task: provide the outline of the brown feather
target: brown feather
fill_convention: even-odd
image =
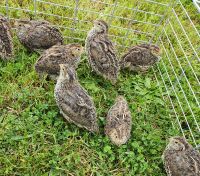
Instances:
[[[63,44],[63,39],[62,35],[59,30],[55,27],[52,26],[49,22],[45,21],[34,21],[36,20],[29,21],[23,20],[25,21],[19,21],[19,25],[17,28],[17,34],[19,39],[21,43],[31,51],[34,51],[47,49],[54,45],[59,44]]]
[[[10,25],[8,21],[4,16],[0,15],[0,58],[3,60],[7,60],[11,59],[14,53],[14,51],[12,39],[11,30]]]

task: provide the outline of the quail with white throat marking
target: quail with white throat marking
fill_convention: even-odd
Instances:
[[[88,94],[86,90],[82,87],[78,81],[74,67],[70,67],[66,64],[60,64],[60,74],[58,78],[54,93],[56,102],[60,110],[60,112],[67,121],[75,124],[80,127],[82,127],[92,132],[98,132],[99,126],[98,128],[96,113],[96,109],[93,102],[91,98]]]
[[[62,35],[58,29],[50,24],[48,21],[42,20],[18,20],[20,21],[16,21],[15,25],[17,29],[17,35],[21,43],[27,48],[31,51],[39,51],[39,52],[49,48],[54,45],[59,44],[63,44],[63,39]]]
[[[88,56],[89,62],[92,68],[97,74],[101,75],[106,79],[110,80],[113,84],[115,84],[117,80],[119,70],[119,66],[117,57],[112,43],[108,37],[108,26],[106,22],[102,20],[96,20],[93,27],[88,33],[85,44],[85,48]]]
[[[151,44],[139,44],[141,45],[137,45],[129,49],[129,51],[125,54],[122,57],[119,63],[121,69],[128,68],[133,71],[140,72],[145,72],[154,64],[159,60],[158,55],[160,51],[160,49],[158,46]]]
[[[128,106],[127,102],[123,96],[118,96],[116,99],[115,103],[110,109],[107,115],[106,122],[105,130],[105,134],[109,137],[112,143],[119,146],[126,143],[130,137],[131,133],[131,128],[132,124],[131,113]]]
[[[169,139],[169,143],[166,148],[164,152],[162,157],[164,162],[165,168],[166,171],[168,176],[200,176],[200,153],[196,150],[182,137],[176,136],[178,137],[173,137]]]
[[[13,48],[12,38],[10,25],[7,19],[2,15],[0,15],[0,59],[5,60],[10,60],[12,58],[14,49]]]
[[[55,45],[52,47],[44,51],[37,61],[35,65],[35,69],[37,73],[41,76],[47,74],[51,79],[56,80],[59,75],[60,69],[59,63],[60,64],[67,64],[72,67],[76,68],[80,60],[82,54],[84,50],[84,48],[79,44],[73,43],[75,44],[63,45]]]

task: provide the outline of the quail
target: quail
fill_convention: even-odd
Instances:
[[[123,96],[118,96],[116,99],[115,103],[110,109],[107,115],[106,120],[105,133],[110,139],[112,143],[118,146],[119,146],[126,143],[130,137],[131,133],[131,128],[132,124],[131,113],[129,109],[128,104],[126,100]]]
[[[126,54],[123,55],[119,63],[121,69],[128,68],[133,71],[140,72],[145,72],[154,64],[159,60],[158,55],[160,51],[160,49],[158,46],[151,44],[141,44],[136,46],[135,46],[130,49],[129,50]]]
[[[2,15],[0,15],[0,59],[5,60],[10,60],[12,58],[13,54],[13,45],[12,41],[11,30],[8,20]]]
[[[61,45],[55,45],[48,49],[43,52],[37,61],[35,65],[35,69],[37,73],[41,76],[45,74],[47,74],[51,79],[56,80],[59,75],[60,69],[59,63],[60,64],[68,64],[68,65],[73,67],[76,68],[80,60],[81,55],[83,52],[83,47],[79,44],[73,43],[75,44]]]
[[[81,86],[76,75],[75,69],[66,64],[60,64],[60,74],[57,80],[57,84],[56,84],[54,93],[56,102],[60,110],[60,112],[67,121],[75,124],[80,127],[82,127],[90,131],[91,132],[98,132],[98,127],[96,113],[96,109],[92,100],[85,89]]]
[[[196,150],[182,137],[177,136],[169,139],[169,143],[166,148],[164,152],[162,157],[164,162],[165,168],[166,171],[168,176],[200,176],[200,153]]]
[[[37,51],[39,52],[49,48],[54,45],[59,44],[63,44],[63,39],[62,35],[58,29],[50,24],[48,21],[42,20],[18,20],[20,21],[16,21],[15,25],[17,29],[17,35],[20,41],[28,50],[33,51]]]
[[[97,74],[101,75],[106,79],[110,80],[113,84],[115,84],[117,80],[119,69],[119,65],[118,61],[114,47],[112,43],[108,37],[108,26],[106,22],[102,20],[96,20],[95,19],[93,28],[89,31],[85,42],[85,48],[88,56],[89,62],[92,68]]]

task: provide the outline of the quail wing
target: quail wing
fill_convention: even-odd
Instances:
[[[62,35],[58,29],[51,25],[50,24],[49,22],[45,21],[30,21],[30,25],[26,26],[25,26],[21,29],[18,30],[18,37],[21,43],[26,46],[29,50],[34,51],[40,50],[47,49],[54,45],[63,43],[63,39]]]
[[[120,63],[121,68],[129,67],[131,70],[138,71],[145,71],[157,61],[158,61],[158,57],[151,52],[150,49],[144,48],[137,46],[136,46],[132,48],[123,56],[122,57]]]
[[[90,41],[89,46],[89,52],[88,50],[89,56],[89,61],[92,67],[98,74],[102,75],[107,79],[111,80],[112,82],[116,82],[116,81],[118,74],[118,63],[112,42],[110,41],[106,35],[98,35]]]
[[[76,83],[64,89],[62,89],[62,92],[58,93],[59,92],[55,91],[55,95],[58,105],[60,108],[62,114],[67,116],[67,120],[76,124],[77,126],[86,128],[90,131],[98,131],[97,121],[96,116],[95,107],[91,99],[87,93],[79,84],[80,83]]]
[[[105,131],[106,135],[108,135],[111,139],[111,140],[114,144],[119,145],[126,143],[130,137],[131,128],[132,124],[131,113],[128,107],[128,105],[125,99],[123,98],[120,99],[122,100],[116,100],[115,104],[111,107],[106,118],[106,122]],[[113,138],[113,136],[112,132],[114,128],[116,133],[116,138]]]
[[[189,148],[189,149],[181,151],[177,151],[175,150],[171,151],[167,149],[164,151],[164,155],[163,156],[165,169],[168,175],[169,176],[181,176],[185,175],[190,176],[199,176],[200,174],[200,153],[196,150],[192,148]]]
[[[13,55],[14,50],[13,45],[12,39],[10,26],[6,18],[1,15],[0,16],[0,58],[4,60],[9,60]]]
[[[59,71],[60,69],[59,64],[63,64],[65,63],[75,67],[78,61],[78,57],[77,59],[75,58],[74,57],[70,51],[70,48],[66,45],[56,45],[44,51],[42,55],[40,56],[35,65],[35,68],[38,73],[46,73],[50,75],[54,75],[57,76],[59,75]]]

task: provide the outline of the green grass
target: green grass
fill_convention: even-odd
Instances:
[[[87,56],[83,55],[81,62],[77,71],[80,82],[88,91],[93,98],[96,105],[100,128],[100,134],[96,135],[79,128],[72,124],[68,124],[60,115],[54,99],[53,92],[55,84],[50,81],[40,80],[34,70],[33,66],[38,57],[36,53],[28,53],[19,42],[14,34],[15,50],[15,61],[6,62],[0,61],[0,175],[83,175],[114,175],[118,176],[125,175],[166,175],[163,166],[161,158],[162,153],[166,145],[166,139],[171,136],[176,135],[182,135],[179,128],[164,85],[160,76],[158,68],[160,68],[168,89],[181,123],[185,122],[182,112],[173,92],[163,64],[164,63],[168,71],[173,84],[174,84],[190,125],[195,136],[196,141],[200,144],[200,137],[196,127],[191,113],[186,103],[182,92],[176,82],[174,74],[166,55],[164,49],[160,43],[163,52],[162,59],[158,67],[154,68],[159,81],[159,85],[152,70],[148,73],[144,75],[137,74],[127,71],[121,72],[118,83],[114,86],[99,76],[92,73],[87,61]],[[120,147],[114,146],[104,134],[103,130],[105,123],[105,117],[110,107],[118,94],[123,94],[126,98],[129,104],[131,110],[133,123],[131,137],[127,144]],[[173,54],[166,36],[163,35],[162,39],[173,64],[193,111],[199,123],[199,118],[200,111],[196,105],[193,97],[184,78],[180,77],[181,72],[180,67]],[[198,87],[193,75],[172,31],[168,25],[166,30],[192,87],[199,98]],[[66,16],[74,18],[74,1],[68,0],[65,4],[73,7],[71,9],[63,8],[56,8],[51,5],[39,3],[37,5],[38,10],[48,13]],[[93,24],[81,22],[74,25],[73,20],[69,20],[41,14],[36,17],[48,20],[57,25],[62,25],[71,28],[89,30]],[[198,76],[200,76],[199,68],[199,64],[193,57],[193,52],[179,25],[175,21],[172,15],[172,23],[175,27],[176,32],[179,33],[181,43]],[[115,26],[130,27],[134,29],[150,32],[157,30],[154,40],[155,42],[163,27],[155,28],[149,25],[143,25],[140,23],[135,23],[129,26],[128,21],[118,18],[114,18],[111,24]],[[113,15],[131,18],[134,14],[135,19],[157,23],[159,19],[152,15],[144,15],[144,13],[139,13],[133,14],[132,11],[121,8],[117,8]],[[199,47],[199,39],[191,28],[190,24],[178,5],[176,10],[195,48]],[[88,6],[89,0],[81,1],[79,8],[97,11],[108,14],[112,11],[112,6],[105,5],[98,3],[92,3],[92,8]],[[133,39],[149,40],[145,35],[140,35],[129,32],[127,40],[119,38],[112,37],[112,40],[119,44],[128,46],[137,42]],[[77,42],[84,44],[86,33],[78,30],[73,31],[69,29],[61,29],[65,36],[81,38],[83,40],[77,40],[66,38],[66,43]],[[22,1],[18,0],[13,0],[9,1],[9,6],[33,10],[34,8],[32,1],[26,0]],[[143,10],[154,12],[162,14],[166,11],[165,7],[154,5],[147,3],[140,3],[139,8]],[[199,16],[192,4],[185,0],[183,2],[192,18],[198,29],[200,28],[198,21]],[[9,12],[10,17],[21,18],[35,17],[33,12],[29,13],[12,9]],[[91,21],[101,16],[94,14],[79,11],[77,15],[79,19]],[[111,27],[110,34],[122,36],[126,34],[127,30],[121,30]],[[131,8],[136,2],[120,0],[118,4]],[[186,126],[184,129],[185,136],[192,142],[189,131]],[[125,49],[117,46],[118,54],[121,56]],[[0,12],[5,13],[5,8],[0,7]],[[63,4],[62,0],[51,1]],[[109,18],[101,17],[105,20],[109,20]],[[0,2],[1,6],[6,2]],[[113,1],[109,0],[108,3],[113,3]],[[159,2],[168,2],[160,0]]]

